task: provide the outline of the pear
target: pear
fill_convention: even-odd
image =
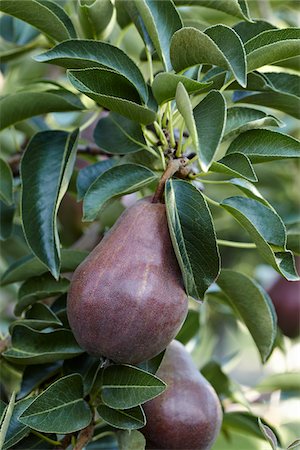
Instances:
[[[176,335],[186,317],[188,305],[187,296],[184,290],[181,272],[173,249],[168,229],[165,205],[161,203],[151,203],[150,198],[138,201],[124,212],[102,240],[76,270],[72,278],[68,295],[67,308],[68,319],[75,337],[80,346],[90,354],[97,357],[103,356],[117,363],[137,364],[150,359],[164,350]]]
[[[156,375],[167,383],[167,388],[161,395],[143,405],[147,420],[147,424],[142,430],[147,440],[149,449],[210,450],[219,433],[222,421],[222,409],[217,395],[211,385],[200,373],[195,366],[190,356],[183,345],[177,341],[173,341],[167,348],[164,357]]]

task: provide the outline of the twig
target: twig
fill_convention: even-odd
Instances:
[[[91,440],[93,436],[94,430],[94,423],[92,423],[84,429],[80,431],[80,432],[77,439],[76,445],[75,445],[73,450],[82,450]]]
[[[180,168],[180,167],[185,165],[186,162],[184,157],[179,159],[170,159],[168,163],[167,167],[160,180],[152,201],[152,203],[157,203],[161,202],[162,197],[164,189],[164,187],[168,179],[172,177]]]

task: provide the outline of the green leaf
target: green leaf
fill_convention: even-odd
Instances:
[[[7,204],[0,200],[0,241],[3,241],[8,239],[11,235],[13,228],[13,222],[15,210],[15,206],[14,205],[8,206]]]
[[[244,193],[245,193],[247,197],[254,199],[260,202],[266,206],[272,209],[272,207],[267,200],[266,201],[258,190],[253,184],[246,180],[244,180],[240,178],[234,178],[229,180],[229,183],[233,184],[235,186],[239,189]]]
[[[195,94],[212,84],[212,82],[199,82],[185,76],[162,72],[156,75],[153,82],[152,86],[152,90],[155,98],[159,105],[174,99],[176,95],[176,90],[179,83],[181,82],[184,86],[186,90],[189,94]]]
[[[1,425],[0,432],[0,446],[1,450],[2,450],[3,446],[7,433],[10,422],[12,417],[15,404],[15,392],[13,392],[10,398],[9,404],[8,405],[4,412],[4,417]]]
[[[299,447],[300,443],[300,439],[297,439],[291,443],[287,448],[287,450],[294,448],[295,448]]]
[[[146,440],[142,433],[138,431],[134,430],[130,430],[128,431],[124,431],[117,434],[118,445],[119,450],[145,450],[146,446]]]
[[[200,324],[199,316],[199,312],[194,310],[189,309],[187,316],[184,323],[176,337],[176,339],[184,344],[187,344],[195,335],[199,330]]]
[[[25,317],[19,320],[12,322],[9,329],[11,334],[14,327],[21,324],[26,325],[26,326],[36,330],[42,330],[49,327],[56,328],[54,327],[62,326],[62,323],[49,307],[41,303],[36,304],[26,312]]]
[[[207,29],[203,32],[191,27],[186,27],[176,32],[172,38],[170,51],[171,61],[174,68],[177,72],[197,64],[212,64],[233,72],[234,76],[241,86],[246,86],[246,57],[242,42],[237,33],[232,29],[224,25],[217,25]]]
[[[204,172],[208,171],[216,155],[220,143],[222,139],[226,121],[226,104],[225,99],[221,93],[213,90],[194,108],[193,113],[197,130],[198,142],[198,150],[200,166]]]
[[[21,440],[27,435],[29,434],[30,430],[26,425],[22,424],[19,420],[20,416],[23,412],[33,401],[35,397],[29,397],[31,398],[24,399],[15,403],[13,413],[9,425],[6,435],[5,441],[2,449],[7,450],[11,449],[15,444]]]
[[[172,70],[172,65],[170,59],[170,42],[173,34],[183,26],[180,16],[172,1],[168,0],[163,1],[157,0],[137,0],[135,4],[141,16],[151,40],[152,41],[159,56],[167,72]]]
[[[100,67],[105,67],[113,70],[123,75],[135,86],[145,103],[148,99],[148,89],[144,79],[140,71],[134,62],[120,49],[108,43],[104,42],[88,40],[81,40],[70,40],[59,44],[50,50],[42,54],[35,57],[36,61],[58,65],[70,69]]]
[[[115,162],[111,159],[107,159],[85,167],[79,171],[76,182],[77,190],[77,199],[80,200],[83,198],[91,184],[103,173],[109,169],[113,166]],[[96,137],[95,140],[96,143]]]
[[[124,410],[117,409],[113,409],[105,405],[99,405],[97,408],[98,413],[101,418],[110,425],[117,428],[122,429],[132,430],[142,428],[146,423],[146,419],[145,415],[141,406],[136,406],[136,407]]]
[[[66,375],[74,373],[81,375],[83,383],[84,391],[84,396],[88,395],[91,391],[94,386],[97,376],[101,368],[101,359],[97,358],[91,356],[85,353],[64,362],[63,369],[63,373]]]
[[[180,81],[177,86],[176,93],[176,103],[178,110],[182,116],[185,122],[187,128],[192,139],[193,145],[196,151],[199,146],[197,130],[195,121],[193,113],[192,105],[187,91],[184,85]]]
[[[26,280],[34,276],[38,276],[43,274],[47,271],[47,267],[42,263],[33,255],[28,255],[18,260],[9,266],[2,276],[1,281],[1,285],[11,284],[16,282]],[[88,252],[83,251],[62,249],[61,254],[61,272],[69,272],[74,271],[79,264],[86,258]]]
[[[72,173],[76,157],[76,146],[78,134],[78,129],[70,134],[63,131],[50,130],[37,133],[30,141],[21,162],[22,196],[22,209],[23,227],[27,242],[33,252],[49,269],[55,278],[59,277],[60,263],[60,251],[56,220],[59,205],[67,189]]]
[[[230,270],[222,270],[217,282],[219,286],[225,294],[228,299],[230,305],[239,318],[243,321],[251,334],[260,354],[263,363],[266,361],[272,351],[277,331],[274,309],[271,300],[266,292],[253,280],[244,274]]]
[[[299,47],[300,29],[296,28],[288,28],[284,29],[267,30],[249,40],[245,45],[245,48],[247,56],[248,71],[250,72],[265,65],[277,63],[279,62],[299,55]]]
[[[15,94],[10,94],[1,98],[0,101],[0,130],[1,130],[21,121],[35,116],[52,112],[80,111],[85,108],[76,95],[66,90],[58,89],[51,92],[19,92]]]
[[[52,363],[47,364],[35,365],[26,366],[23,373],[21,386],[17,396],[18,399],[25,397],[29,394],[39,386],[49,379],[53,377],[57,372],[59,372],[62,366],[62,361],[57,361]]]
[[[290,281],[294,281],[299,279],[295,266],[294,258],[291,252],[286,250],[286,232],[283,222],[274,210],[267,207],[259,201],[249,198],[237,196],[225,199],[220,205],[230,213],[247,231],[256,245],[259,252],[266,261],[277,271]]]
[[[257,181],[257,177],[254,171],[253,167],[249,158],[241,153],[234,153],[227,155],[221,159],[213,162],[210,169],[212,172],[223,173],[230,175],[238,176],[253,181]]]
[[[124,154],[136,152],[146,147],[146,142],[140,125],[115,113],[111,113],[106,117],[100,119],[94,131],[94,141],[101,149],[108,153],[115,154]]]
[[[24,325],[16,325],[13,330],[12,339],[12,347],[4,352],[3,355],[7,360],[15,364],[30,365],[40,364],[54,362],[60,359],[69,359],[82,353],[83,351],[78,345],[73,335],[70,330],[61,329],[49,332],[42,332],[34,330]]]
[[[277,127],[283,125],[281,121],[275,117],[264,112],[260,110],[244,107],[232,107],[227,109],[227,118],[226,125],[224,133],[224,139],[231,139],[235,137],[241,133],[249,130],[269,126],[273,126]]]
[[[92,421],[92,414],[88,405],[83,399],[83,388],[81,376],[76,374],[61,378],[55,382],[39,395],[38,395],[27,409],[23,412],[19,418],[20,422],[39,432],[63,434],[71,433],[85,428]]]
[[[294,392],[300,391],[300,385],[299,374],[295,372],[287,372],[283,373],[278,373],[270,375],[260,381],[258,385],[254,388],[261,392],[271,392],[279,390],[286,392],[291,391],[296,391]]]
[[[223,1],[217,0],[174,0],[175,4],[179,6],[181,5],[200,6],[217,10],[225,13],[232,16],[237,17],[241,19],[250,20],[249,12],[248,10],[247,3],[239,0],[221,0]]]
[[[152,171],[145,167],[133,164],[122,164],[124,165],[115,166],[100,175],[92,184],[88,190],[84,198],[83,207],[84,214],[83,219],[85,221],[91,221],[95,219],[98,213],[108,200],[116,197],[134,192],[139,190],[156,179],[156,175]]]
[[[232,389],[231,390],[231,385],[229,377],[225,374],[220,365],[215,360],[211,360],[202,367],[201,370],[202,375],[204,376],[213,387],[219,396],[225,395],[230,398]]]
[[[114,10],[113,5],[110,0],[80,0],[78,7],[78,15],[81,26],[84,32],[85,37],[93,39],[103,32],[108,25],[112,17]]]
[[[132,366],[126,365],[114,365],[104,369],[101,391],[101,396],[104,404],[115,409],[129,409],[158,396],[166,389],[166,384],[154,375]]]
[[[260,418],[258,418],[258,421],[259,427],[266,440],[269,442],[273,450],[278,450],[278,444],[277,439],[275,435],[271,429],[267,426],[263,424]]]
[[[241,411],[236,412],[228,412],[224,414],[223,419],[223,427],[227,430],[235,430],[244,435],[251,435],[256,438],[263,439],[262,435],[257,422],[257,417],[247,412]],[[272,430],[275,432],[275,429]],[[277,435],[278,441],[279,439]]]
[[[163,351],[151,359],[143,362],[139,364],[138,365],[139,368],[145,371],[155,375],[159,368],[164,356],[165,352],[166,351]]]
[[[247,131],[239,135],[230,145],[227,151],[226,155],[237,152],[242,153],[249,157],[252,163],[258,163],[287,158],[299,158],[300,154],[300,142],[294,138],[285,134],[274,131],[263,129],[256,129]]]
[[[69,285],[69,280],[63,278],[56,280],[49,274],[43,274],[45,275],[30,278],[22,284],[19,290],[18,295],[18,301],[15,307],[15,314],[19,315],[30,305],[42,299],[47,298],[61,294],[67,292]]]
[[[255,22],[249,22],[243,21],[238,23],[233,27],[234,29],[239,35],[244,43],[245,43],[251,39],[264,31],[272,29],[276,29],[276,27],[270,23],[262,20],[255,19]]]
[[[72,38],[76,38],[76,32],[71,20],[62,7],[52,1],[44,0],[31,0],[29,8],[28,0],[2,0],[0,6],[0,10],[5,13],[11,15],[28,23],[45,34],[51,39],[55,41],[63,41]]]
[[[1,158],[0,159],[0,171],[1,175],[0,182],[0,199],[8,205],[8,206],[12,205],[13,201],[13,179],[12,172],[9,165]]]
[[[165,198],[166,196],[166,206],[169,229],[175,252],[181,269],[186,290],[189,296],[197,300],[202,299],[207,288],[214,282],[218,275],[220,262],[215,233],[210,212],[202,195],[196,188],[187,182],[182,180],[169,180],[166,185]]]
[[[69,79],[75,88],[94,100],[98,104],[104,107],[120,114],[139,123],[147,124],[151,123],[155,120],[156,114],[154,111],[140,104],[139,103],[139,96],[138,92],[128,79],[124,76],[111,70],[105,69],[93,68],[89,69],[68,70],[68,75]]]

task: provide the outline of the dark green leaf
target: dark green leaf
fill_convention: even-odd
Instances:
[[[1,200],[0,201],[0,240],[3,241],[8,239],[11,235],[13,227],[13,222],[15,210],[15,206],[13,205],[9,206]]]
[[[12,172],[9,165],[1,158],[0,159],[0,172],[1,176],[0,181],[0,199],[8,205],[12,205],[13,201],[13,181]]]
[[[199,316],[199,312],[194,310],[190,309],[184,323],[176,337],[176,339],[184,344],[187,344],[195,335],[199,330],[200,326]]]
[[[1,424],[0,433],[0,446],[1,450],[2,450],[3,446],[8,430],[9,426],[13,413],[13,412],[15,405],[15,392],[12,392],[9,402],[3,414],[3,419]]]
[[[251,435],[256,438],[263,439],[263,435],[262,435],[257,422],[257,417],[247,412],[241,411],[236,412],[229,412],[224,414],[223,419],[223,427],[227,430],[235,430],[242,434]],[[272,430],[275,432],[275,429]],[[278,436],[277,437],[279,440]]]
[[[288,280],[294,281],[299,279],[295,266],[294,258],[291,252],[286,250],[286,232],[283,222],[274,210],[267,207],[259,201],[249,198],[237,196],[225,199],[221,204],[247,231],[256,245],[259,252],[265,260]]]
[[[32,365],[25,367],[23,374],[21,386],[17,396],[18,399],[22,398],[26,396],[35,389],[50,378],[54,376],[61,369],[62,365],[62,361],[55,361],[55,362],[47,364],[36,365]]]
[[[73,335],[70,330],[61,329],[49,332],[43,332],[37,331],[23,325],[16,325],[13,330],[12,339],[12,347],[4,352],[3,355],[7,360],[17,364],[22,364],[31,365],[54,362],[60,359],[69,359],[82,353],[83,351],[78,345]]]
[[[112,408],[121,409],[129,409],[160,395],[166,388],[166,384],[154,375],[132,366],[126,365],[114,365],[104,369],[101,391],[101,396],[104,404]]]
[[[6,438],[4,443],[3,450],[7,450],[11,449],[14,445],[22,439],[28,434],[29,434],[30,430],[27,426],[19,422],[19,417],[23,412],[33,401],[35,397],[31,397],[20,401],[16,403],[14,408],[12,417],[7,431]]]
[[[86,427],[90,422],[92,418],[92,414],[88,405],[83,399],[83,389],[82,380],[80,376],[76,374],[61,378],[51,385],[43,392],[38,396],[34,400],[28,408],[23,412],[19,418],[20,422],[38,431],[49,433],[65,434],[80,430]]]
[[[141,126],[135,122],[134,122],[115,113],[111,113],[106,117],[99,120],[94,132],[94,139],[96,144],[103,150],[108,153],[115,154],[125,154],[135,152],[140,150],[146,146],[146,142],[142,132]]]
[[[137,191],[148,184],[152,182],[156,179],[156,175],[150,170],[143,166],[132,164],[122,164],[124,165],[115,166],[100,175],[93,183],[88,190],[84,198],[83,206],[84,214],[83,221],[91,221],[95,219],[98,213],[107,201],[115,197],[131,193]]]
[[[196,188],[187,182],[182,180],[169,180],[166,185],[166,204],[168,223],[171,237],[177,258],[182,271],[184,283],[188,295],[198,300],[203,298],[205,292],[210,285],[214,282],[218,275],[220,262],[215,233],[210,212],[202,195]]]
[[[260,418],[258,418],[258,421],[259,427],[266,440],[269,442],[273,450],[278,450],[278,444],[277,439],[275,435],[271,429],[267,426],[263,424]]]
[[[42,263],[33,255],[28,255],[18,260],[11,265],[2,276],[1,281],[1,285],[4,285],[20,281],[26,280],[32,277],[41,275],[47,271],[46,266]],[[84,260],[88,253],[84,251],[62,249],[61,254],[61,272],[67,272],[74,271],[79,264]]]
[[[154,96],[159,105],[174,99],[176,95],[176,91],[179,81],[183,84],[189,94],[195,94],[212,84],[212,82],[199,82],[185,76],[162,72],[162,73],[157,74],[153,81],[152,88]]]
[[[146,421],[145,415],[141,406],[136,406],[136,407],[124,410],[117,409],[113,409],[105,405],[99,405],[97,408],[98,413],[101,418],[110,425],[117,428],[130,430],[142,428],[145,425]]]
[[[19,92],[2,97],[0,101],[0,130],[15,124],[21,121],[35,116],[52,112],[79,111],[85,108],[76,95],[66,90],[57,89],[50,92]]]
[[[70,134],[66,132],[52,130],[37,133],[30,141],[21,162],[22,196],[22,214],[24,231],[28,244],[34,253],[49,269],[55,278],[59,277],[60,263],[60,255],[59,240],[56,223],[56,218],[59,205],[67,189],[72,173],[76,157],[76,146],[78,134],[77,130]]]
[[[224,25],[217,25],[207,29],[203,32],[191,27],[186,27],[176,32],[172,38],[170,52],[172,65],[177,72],[197,64],[212,64],[226,69],[232,71],[239,84],[245,87],[246,81],[246,57],[242,42],[236,32],[232,29]]]
[[[256,18],[255,22],[248,22],[244,21],[240,22],[233,27],[234,29],[239,35],[243,42],[244,43],[245,43],[251,39],[264,31],[272,29],[276,29],[276,27],[270,23],[262,20],[257,20]]]
[[[230,398],[231,392],[230,380],[226,374],[223,371],[221,367],[217,362],[212,360],[208,362],[205,366],[201,368],[201,373],[209,382],[213,387],[219,396],[224,395]]]
[[[140,71],[136,65],[123,51],[108,43],[104,42],[88,40],[69,40],[56,46],[49,51],[35,57],[37,61],[58,65],[70,69],[100,67],[106,67],[122,74],[135,86],[140,94],[142,99],[147,103],[148,97],[148,90],[146,84]]]
[[[68,75],[69,79],[75,88],[94,100],[98,104],[139,123],[147,124],[153,122],[156,116],[155,112],[139,103],[139,96],[138,92],[134,86],[125,76],[111,70],[96,68],[87,69],[69,70]]]
[[[268,201],[264,199],[260,192],[258,190],[253,184],[246,180],[244,180],[240,178],[234,178],[229,180],[229,183],[233,184],[235,186],[239,189],[244,193],[245,193],[247,197],[252,198],[260,202],[266,206],[270,208],[272,208]]]
[[[28,23],[39,30],[50,38],[55,41],[62,41],[71,38],[76,38],[76,32],[72,22],[64,10],[56,2],[45,0],[31,0],[29,8],[28,0],[1,0],[0,10],[5,13],[9,14],[22,20]]]
[[[61,294],[67,292],[69,285],[69,280],[62,278],[57,281],[49,274],[43,274],[45,275],[30,278],[22,284],[19,290],[18,295],[18,301],[15,307],[15,314],[20,315],[28,306],[33,304],[39,300],[47,298]]]
[[[200,6],[213,9],[224,12],[229,15],[243,19],[250,20],[249,13],[247,6],[247,3],[242,1],[237,0],[221,0],[223,1],[217,0],[174,0],[175,4],[179,6],[181,5]]]
[[[165,351],[163,351],[151,359],[139,364],[138,367],[147,372],[151,373],[155,375],[161,363],[164,356]]]
[[[263,129],[256,129],[247,131],[239,135],[230,145],[227,151],[227,155],[235,152],[242,153],[248,156],[253,163],[258,163],[272,160],[288,158],[296,158],[300,156],[300,142],[291,136],[274,131]]]
[[[64,362],[63,369],[64,374],[77,373],[81,375],[83,383],[84,391],[84,396],[88,395],[93,387],[94,384],[101,365],[101,359],[97,358],[91,356],[84,352],[83,354],[71,359]]]
[[[194,108],[193,112],[197,131],[198,141],[198,148],[199,160],[201,167],[204,172],[207,172],[214,159],[223,136],[226,120],[226,106],[225,99],[221,93],[213,90]]]
[[[266,292],[253,280],[244,274],[230,270],[222,270],[217,282],[220,287],[227,297],[230,305],[238,316],[244,322],[253,338],[261,356],[262,362],[266,361],[272,350],[277,331],[273,305]]]
[[[113,5],[110,0],[80,0],[78,8],[78,14],[81,26],[84,32],[85,37],[89,38],[94,39],[102,33],[108,25],[112,17],[114,9]]]
[[[182,27],[182,22],[179,14],[172,1],[168,0],[163,1],[157,0],[137,0],[135,4],[145,25],[146,29],[165,68],[168,72],[172,70],[172,65],[170,59],[170,42],[174,33]]]
[[[100,161],[94,164],[92,164],[80,170],[78,174],[76,183],[77,187],[77,199],[80,200],[82,199],[93,182],[103,173],[114,165],[114,162],[111,158],[106,160]],[[96,142],[96,136],[95,139]]]
[[[14,321],[10,326],[10,333],[12,333],[14,326],[22,324],[26,325],[26,326],[36,330],[42,330],[46,328],[51,327],[56,328],[54,327],[62,326],[62,323],[49,307],[41,303],[39,303],[32,306],[26,313],[24,318]]]
[[[247,156],[241,153],[233,153],[228,155],[227,155],[221,159],[212,163],[210,170],[214,172],[221,173],[225,173],[225,174],[238,176],[253,181],[257,181],[257,177],[252,166],[251,162]]]

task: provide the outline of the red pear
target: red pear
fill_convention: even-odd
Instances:
[[[174,341],[167,348],[165,355],[156,375],[167,383],[167,389],[158,397],[148,402],[143,406],[147,420],[146,427],[142,430],[148,442],[148,449],[208,450],[211,448],[219,433],[222,421],[222,409],[217,395],[212,387],[196,368],[190,356],[181,343]]]
[[[74,272],[68,296],[67,310],[69,322],[76,339],[81,347],[94,356],[104,356],[115,362],[135,364],[150,359],[165,349],[177,333],[187,314],[187,297],[183,287],[182,276],[173,249],[168,230],[165,205],[160,203],[153,204],[148,198],[137,202],[123,213],[115,224],[98,245]]]

